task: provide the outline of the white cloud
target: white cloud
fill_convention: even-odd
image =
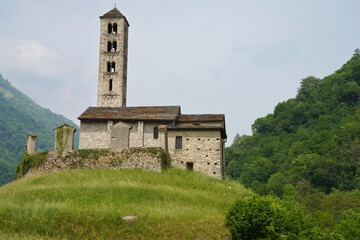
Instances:
[[[0,61],[0,66],[2,66],[4,70],[8,69],[40,75],[40,76],[51,77],[57,76],[65,71],[69,70],[69,63],[63,60],[62,56],[58,52],[58,51],[35,40],[20,40],[4,39],[0,39],[0,50],[2,57]]]
[[[22,40],[17,44],[16,49],[19,50],[15,53],[21,67],[30,70],[40,73],[42,75],[51,75],[58,74],[62,66],[57,66],[61,62],[59,56],[56,50],[55,50],[43,45],[40,43],[33,40]]]

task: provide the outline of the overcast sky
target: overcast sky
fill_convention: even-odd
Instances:
[[[115,4],[129,22],[128,83],[127,105],[134,106],[180,105],[182,113],[225,113],[229,145],[236,134],[251,134],[251,125],[258,118],[272,112],[277,103],[295,97],[301,79],[310,75],[322,78],[332,73],[350,59],[355,49],[360,47],[360,0],[304,0],[300,1],[212,0],[121,0],[0,0],[0,73],[16,87],[41,105],[63,115],[79,124],[77,118],[87,107],[96,106],[100,34],[100,16],[113,8]]]

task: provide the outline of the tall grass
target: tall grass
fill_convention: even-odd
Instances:
[[[208,177],[202,174],[186,171],[171,169],[159,173],[136,170],[110,170],[100,169],[96,170],[86,169],[78,170],[74,169],[41,176],[34,176],[16,181],[0,188],[0,237],[5,236],[10,239],[29,239],[33,236],[57,239],[225,239],[230,236],[224,225],[224,216],[231,203],[237,198],[253,194],[235,182],[222,181]],[[124,222],[121,217],[129,215],[139,216],[137,220],[131,223]]]

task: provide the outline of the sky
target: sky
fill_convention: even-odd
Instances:
[[[149,106],[180,105],[182,114],[225,114],[228,139],[227,146],[231,144],[236,134],[252,135],[251,126],[256,119],[270,114],[278,103],[295,97],[302,78],[312,75],[321,78],[331,74],[350,59],[355,49],[360,47],[360,0],[305,0],[299,1],[277,0],[131,0],[0,0],[0,73],[17,88],[41,105],[72,120],[79,125],[78,116],[90,106],[96,106],[100,32],[100,16],[112,9],[115,5],[130,23],[129,33],[127,106]]]

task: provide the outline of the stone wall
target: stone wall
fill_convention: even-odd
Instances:
[[[143,121],[139,121],[137,122],[129,122],[128,124],[132,126],[131,131],[130,129],[130,134],[129,147],[142,147],[143,145],[143,131],[144,123]]]
[[[31,168],[25,175],[25,177],[35,174],[57,172],[65,169],[80,168],[104,168],[117,170],[122,169],[139,169],[151,171],[161,172],[163,166],[164,156],[165,152],[159,148],[128,148],[120,152],[109,150],[76,150],[72,153],[68,153],[65,157],[58,157],[56,152],[49,152],[46,157],[46,159],[43,164],[35,168]]]
[[[106,121],[81,121],[80,128],[79,150],[80,149],[108,149],[110,145],[110,141],[111,135],[110,130],[111,124],[110,124]]]
[[[159,136],[158,139],[154,139],[154,127],[158,127],[163,123],[157,122],[146,122],[144,129],[144,147],[160,147],[160,140]]]
[[[81,121],[80,128],[80,140],[79,149],[109,149],[111,140],[111,129],[116,123],[112,121]],[[160,139],[154,139],[153,132],[154,127],[157,127],[163,123],[161,122],[127,121],[123,122],[131,127],[129,137],[129,147],[160,147]]]
[[[222,151],[223,145],[220,133],[220,131],[212,130],[195,131],[189,130],[168,130],[168,147],[171,160],[171,166],[182,169],[187,169],[187,163],[193,164],[193,171],[204,173],[212,177],[220,179],[224,179],[223,170],[223,166],[224,162],[222,158]],[[175,149],[175,136],[182,136],[182,149]]]
[[[154,127],[157,127],[163,123],[159,122],[156,122],[141,121],[137,122],[126,122],[133,127],[130,131],[130,141],[129,146],[132,147],[160,147],[160,141],[158,137],[158,139],[154,139],[153,132]]]

